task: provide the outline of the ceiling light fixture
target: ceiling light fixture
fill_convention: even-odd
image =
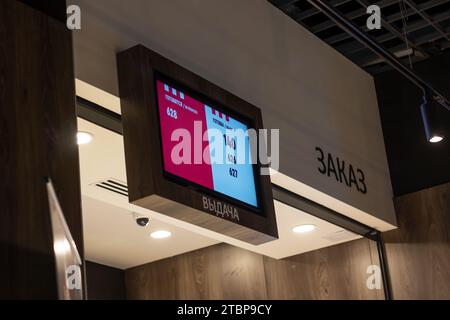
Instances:
[[[157,231],[153,232],[149,235],[153,238],[156,239],[162,239],[167,238],[171,236],[171,232],[164,230],[159,230]]]
[[[302,224],[304,225],[299,225],[293,228],[292,231],[295,233],[304,233],[313,232],[311,231],[315,230],[316,226],[312,224]]]
[[[79,131],[77,134],[77,143],[78,145],[82,145],[87,144],[91,142],[93,138],[93,135],[90,133],[82,131]]]
[[[437,125],[437,121],[435,113],[436,109],[434,103],[434,99],[427,99],[427,96],[424,95],[422,103],[420,107],[423,124],[427,141],[433,143],[437,143],[443,141],[444,137]]]
[[[429,142],[433,143],[437,143],[443,140],[444,138],[442,136],[438,136],[436,135],[434,136],[429,139]]]

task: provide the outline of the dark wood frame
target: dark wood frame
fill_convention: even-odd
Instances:
[[[72,35],[65,24],[50,17],[67,15],[64,1],[33,1],[41,10],[35,10],[21,1],[0,1],[0,165],[0,205],[0,300],[31,299],[58,299],[55,260],[46,178],[52,179],[63,213],[83,260],[84,252],[78,147],[76,143],[77,123],[75,104],[75,92]]]
[[[226,200],[206,194],[197,189],[186,187],[165,177],[162,162],[159,123],[155,85],[155,73],[161,74],[186,88],[222,105],[229,110],[245,119],[250,119],[255,129],[263,129],[261,111],[256,107],[143,46],[139,45],[118,54],[117,58],[122,116],[129,196],[129,202],[217,232],[255,245],[278,239],[278,236],[271,185],[269,176],[256,175],[255,181],[259,189],[260,213],[230,203]],[[239,222],[226,215],[222,217],[211,211],[203,208],[203,197],[236,208],[239,214]]]

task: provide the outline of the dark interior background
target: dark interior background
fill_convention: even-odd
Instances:
[[[65,24],[67,19],[66,12],[67,5],[65,0],[19,0],[19,1],[40,11],[55,19],[59,20]]]
[[[89,261],[86,261],[86,277],[88,294],[88,299],[93,300],[123,300],[126,298],[125,293],[125,288],[124,271],[122,270]]]
[[[442,107],[437,108],[440,125],[444,128],[446,139],[439,143],[433,144],[426,141],[420,113],[420,106],[422,99],[422,92],[396,71],[388,71],[375,76],[375,80],[386,150],[389,164],[391,179],[395,197],[445,183],[450,181],[450,112]],[[450,97],[450,52],[413,65],[414,70],[434,87],[448,98]]]

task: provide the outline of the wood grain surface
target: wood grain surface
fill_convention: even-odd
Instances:
[[[0,2],[0,186],[0,297],[24,299],[33,298],[56,298],[56,281],[54,265],[52,236],[45,179],[51,178],[68,224],[81,255],[83,251],[78,151],[76,143],[76,131],[75,96],[71,34],[64,24],[18,1],[4,0]]]
[[[385,233],[383,237],[386,244],[386,251],[394,299],[450,299],[450,183],[448,183],[396,198],[396,208],[398,216],[399,229]]]
[[[172,269],[173,285],[170,289],[171,298],[214,299],[218,298],[231,299],[246,298],[265,299],[384,299],[383,290],[368,290],[366,284],[367,276],[367,267],[372,264],[379,265],[376,243],[366,239],[361,239],[280,260],[257,255],[247,251],[224,244],[217,245],[167,259],[165,263],[171,263]],[[386,249],[388,269],[394,299],[450,299],[450,184],[445,184],[396,198],[396,208],[398,213],[399,229],[383,234]],[[160,261],[127,270],[127,286],[129,298],[142,298],[159,299],[163,291],[167,297],[167,286],[156,282],[160,271],[158,268]],[[143,277],[148,285],[138,285],[129,278]]]
[[[371,258],[371,254],[376,248],[370,240],[362,239],[281,260],[277,260],[225,244],[220,244],[180,255],[160,261],[129,269],[125,273],[127,295],[128,299],[384,299],[383,290],[368,290],[366,284],[368,265],[379,263]]]

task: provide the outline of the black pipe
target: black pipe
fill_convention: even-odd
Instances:
[[[111,131],[115,132],[121,135],[122,134],[122,130],[121,115],[114,112],[110,110],[78,96],[76,96],[76,108],[77,116],[87,121],[91,122]]]
[[[374,241],[377,241],[377,231],[372,228],[335,211],[304,197],[284,188],[274,184],[272,184],[273,199],[292,207],[335,225],[351,232],[362,236]]]
[[[385,59],[387,63],[399,72],[423,91],[424,95],[429,94],[440,104],[448,110],[450,111],[450,102],[445,97],[419,76],[406,66],[391,53],[380,44],[363,31],[355,24],[340,13],[331,5],[325,1],[321,0],[306,0],[333,21],[346,32],[353,36],[356,40],[360,42],[375,53]]]
[[[392,290],[387,261],[384,243],[382,239],[381,233],[377,231],[375,235],[379,260],[383,283],[383,288],[386,301],[387,300],[392,300],[393,298],[392,294]]]

